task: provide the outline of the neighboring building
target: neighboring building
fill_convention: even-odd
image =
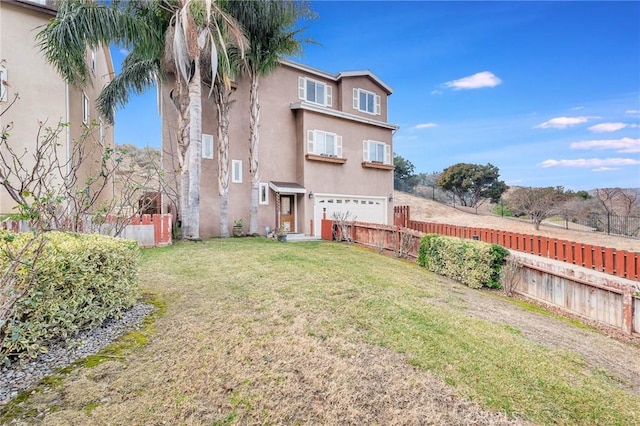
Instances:
[[[356,220],[388,224],[393,221],[393,161],[392,136],[397,127],[387,122],[387,98],[392,92],[390,87],[369,71],[342,72],[336,75],[283,59],[276,70],[260,80],[260,129],[259,158],[260,196],[258,219],[260,234],[268,226],[273,229],[284,227],[287,231],[319,236],[323,212],[330,219],[335,212],[350,212]],[[249,172],[249,83],[244,77],[237,80],[237,89],[231,96],[233,102],[230,115],[230,143],[231,175],[229,191],[229,225],[240,218],[248,225],[251,179]],[[219,236],[219,204],[216,147],[217,122],[214,101],[207,97],[208,89],[203,89],[203,146],[200,233],[202,237]],[[161,108],[164,153],[175,151],[177,112],[169,98],[170,82],[162,90]],[[174,170],[171,159],[165,158],[165,169]]]
[[[107,47],[87,51],[87,61],[91,69],[91,83],[82,89],[69,86],[46,61],[37,44],[35,38],[40,28],[56,15],[56,9],[52,1],[0,0],[0,77],[2,81],[0,96],[0,112],[5,109],[18,93],[20,98],[0,119],[0,126],[13,125],[8,141],[16,151],[24,150],[28,152],[38,138],[39,122],[43,122],[46,127],[56,127],[59,122],[70,124],[59,136],[59,154],[62,161],[67,161],[73,142],[79,140],[90,127],[94,130],[87,139],[86,151],[91,158],[81,170],[81,174],[95,173],[95,161],[99,161],[103,147],[114,147],[113,130],[97,112],[96,99],[104,86],[110,82],[114,75],[110,53]],[[0,186],[0,215],[11,213],[15,203]],[[108,195],[112,196],[112,188],[105,188]],[[79,176],[78,182],[84,182],[83,176]]]

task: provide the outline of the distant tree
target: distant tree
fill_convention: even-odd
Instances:
[[[592,198],[588,191],[582,190],[578,190],[580,191],[575,192],[575,196],[576,196],[584,200],[587,200]]]
[[[499,215],[503,217],[513,217],[514,215],[512,211],[509,208],[504,198],[502,197],[501,197],[496,204],[496,205],[493,211],[494,214]]]
[[[636,189],[621,189],[617,201],[616,206],[621,215],[625,216],[629,216],[638,215],[640,212],[640,192]]]
[[[394,189],[407,192],[412,192],[419,181],[418,177],[415,173],[415,167],[410,161],[394,153],[394,163],[395,167],[394,174]]]
[[[440,172],[435,172],[435,171],[431,173],[421,173],[417,174],[418,183],[419,185],[430,186],[437,186],[436,182],[440,176]]]
[[[530,217],[534,225],[534,229],[538,230],[542,221],[556,213],[561,203],[566,200],[566,196],[562,187],[544,187],[540,188],[524,187],[518,187],[513,190],[510,195],[508,201],[508,206],[512,211],[523,213]]]
[[[571,190],[566,190],[563,194],[563,199],[558,204],[555,210],[555,213],[561,216],[564,220],[566,229],[569,229],[569,221],[577,221],[583,211],[587,208],[589,204],[587,200],[591,198],[587,191],[581,191],[575,192]],[[558,189],[562,187],[557,187]]]
[[[590,215],[591,220],[590,225],[600,231],[604,231],[608,233],[630,236],[636,236],[640,231],[640,222],[632,216],[640,215],[640,195],[637,189],[605,188],[597,188],[595,192],[594,198],[596,206],[592,211]]]
[[[502,195],[508,188],[504,181],[499,180],[499,169],[495,166],[489,163],[485,166],[474,164],[462,163],[458,163],[443,170],[436,183],[442,189],[453,193],[454,197],[458,197],[462,205],[476,208],[488,199],[495,203],[497,203]]]
[[[615,200],[620,196],[621,190],[620,188],[599,188],[595,190],[595,199],[602,210],[605,214],[609,215],[614,213],[615,205]]]

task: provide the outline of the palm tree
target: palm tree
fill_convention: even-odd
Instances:
[[[219,219],[220,229],[220,236],[224,238],[229,237],[228,214],[229,171],[229,115],[232,102],[230,98],[231,91],[224,81],[218,77],[215,82],[213,88],[213,94],[216,105],[218,124],[217,136],[218,136],[217,164],[218,168],[218,192],[220,199],[220,215]]]
[[[237,74],[244,64],[245,59],[235,39],[229,37],[227,33],[222,33],[229,47],[228,54],[219,55],[219,63],[218,73],[212,87],[213,98],[216,105],[216,110],[218,126],[217,131],[218,148],[217,153],[218,191],[220,207],[219,212],[220,236],[224,238],[229,237],[228,205],[229,183],[230,178],[229,168],[230,164],[229,149],[229,136],[230,110],[233,102],[230,97],[233,91],[231,84],[231,78]],[[226,11],[229,2],[225,0],[219,0],[220,6]]]
[[[215,83],[218,70],[218,46],[222,47],[226,59],[226,41],[223,34],[231,34],[243,57],[246,46],[242,30],[230,16],[210,0],[199,3],[188,0],[180,0],[178,9],[172,18],[174,30],[173,37],[173,54],[178,72],[177,78],[183,78],[188,85],[189,101],[189,166],[189,188],[188,207],[184,218],[187,222],[185,238],[195,240],[200,239],[200,177],[202,158],[202,68],[209,68],[211,72],[211,81]]]
[[[174,102],[179,107],[179,147],[182,176],[181,205],[184,238],[199,240],[199,206],[201,150],[201,121],[202,117],[201,92],[201,69],[203,64],[208,64],[212,74],[210,80],[215,81],[218,59],[218,43],[226,53],[220,25],[237,40],[240,52],[246,47],[240,26],[212,0],[201,1],[181,0],[170,2],[160,0],[155,2],[127,2],[127,6],[121,8],[118,2],[109,6],[75,1],[61,3],[57,15],[38,36],[47,60],[54,65],[66,80],[75,85],[86,84],[88,70],[84,58],[86,48],[115,42],[134,48],[123,63],[123,73],[114,79],[100,97],[99,104],[102,113],[112,122],[116,105],[126,103],[129,89],[140,92],[168,74],[168,69],[173,68],[176,82]],[[173,59],[173,66],[168,66],[172,61],[162,61],[163,55]]]
[[[283,56],[298,54],[301,50],[302,42],[295,37],[302,31],[292,29],[297,20],[302,17],[311,17],[310,11],[306,3],[286,0],[255,0],[253,1],[234,1],[228,2],[226,9],[238,22],[243,28],[249,43],[243,70],[250,80],[250,135],[249,168],[251,177],[250,220],[249,233],[253,234],[258,232],[258,224],[257,215],[260,177],[259,172],[259,128],[260,116],[259,87],[260,77],[268,74],[275,69]]]

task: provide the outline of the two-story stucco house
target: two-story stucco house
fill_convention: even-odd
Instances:
[[[55,127],[60,123],[70,123],[59,136],[59,157],[64,165],[72,151],[71,145],[82,138],[82,134],[91,128],[92,132],[86,141],[86,154],[97,157],[91,160],[99,160],[104,147],[114,147],[113,130],[98,113],[95,102],[103,87],[111,81],[114,75],[112,62],[108,48],[88,50],[86,59],[91,71],[91,83],[83,88],[76,88],[67,84],[45,59],[38,46],[35,38],[41,27],[56,15],[55,1],[1,0],[0,5],[0,76],[2,88],[0,94],[0,111],[4,111],[19,93],[19,98],[0,118],[0,126],[12,125],[8,141],[16,152],[25,151],[30,154],[38,137],[41,122],[47,127]],[[0,187],[0,215],[12,213],[15,204],[4,189]],[[88,160],[79,174],[96,173],[90,170],[95,164]],[[27,163],[31,156],[27,155],[23,158]],[[84,182],[83,176],[79,176],[79,182]]]
[[[370,71],[356,71],[333,74],[283,59],[274,72],[261,79],[259,97],[261,107],[259,157],[260,184],[258,218],[259,230],[284,228],[287,232],[319,236],[323,213],[330,219],[334,212],[348,212],[359,221],[390,223],[393,217],[393,179],[392,136],[397,127],[387,122],[387,99],[393,90]],[[249,148],[249,82],[239,77],[236,91],[231,95],[230,134],[231,181],[229,189],[229,221],[241,219],[248,223],[250,199]],[[215,138],[217,122],[213,100],[206,97],[208,90],[203,90],[203,145],[200,234],[205,237],[219,235],[219,207],[217,165]],[[163,152],[169,152],[176,139],[176,110],[168,99],[169,85],[162,89]],[[165,167],[172,162],[165,160]]]

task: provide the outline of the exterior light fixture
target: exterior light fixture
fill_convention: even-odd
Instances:
[[[314,194],[311,190],[308,195],[309,199],[313,199],[314,198]]]
[[[391,202],[393,201],[393,195],[391,192],[388,197],[388,201]]]

